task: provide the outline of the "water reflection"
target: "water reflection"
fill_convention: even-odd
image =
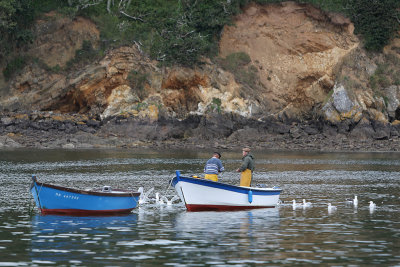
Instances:
[[[72,260],[78,262],[90,255],[96,255],[97,258],[117,257],[118,252],[111,243],[126,239],[127,232],[131,238],[135,236],[135,228],[137,224],[137,214],[131,214],[123,216],[87,217],[61,216],[53,215],[37,215],[33,217],[32,222],[31,257],[33,261],[52,263],[61,263],[67,260],[71,263]]]
[[[174,225],[176,232],[177,238],[195,241],[199,253],[207,254],[206,258],[223,260],[221,259],[226,258],[223,262],[236,261],[241,258],[247,262],[252,259],[260,259],[260,256],[254,257],[254,251],[259,250],[261,243],[263,248],[268,247],[275,248],[279,247],[279,242],[272,233],[280,228],[280,220],[279,211],[276,207],[275,209],[266,209],[242,211],[230,212],[183,212],[177,215]],[[204,244],[209,244],[205,248]],[[213,255],[214,253],[221,256]]]
[[[200,236],[208,238],[210,233],[216,236],[223,234],[233,228],[239,233],[238,229],[246,229],[246,233],[251,226],[255,230],[262,226],[265,227],[272,228],[280,224],[279,212],[277,208],[271,209],[262,209],[231,212],[182,212],[176,217],[175,226],[179,237],[193,237],[190,235],[194,234],[198,237]]]

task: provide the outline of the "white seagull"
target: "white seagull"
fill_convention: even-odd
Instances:
[[[312,203],[310,202],[306,202],[306,201],[304,198],[303,201],[302,207],[305,208],[311,207]]]
[[[328,213],[330,213],[336,211],[336,206],[332,206],[331,203],[328,203]]]
[[[356,195],[353,200],[353,204],[355,208],[356,207],[358,206],[358,199]]]
[[[143,204],[148,202],[149,198],[148,197],[150,193],[155,189],[153,188],[150,189],[146,192],[145,193],[143,187],[140,187],[138,190],[141,194],[139,198],[139,204]]]
[[[348,197],[345,201],[345,204],[348,205],[353,205],[353,199],[349,198]]]
[[[372,201],[369,202],[369,208],[371,214],[375,209],[376,207],[376,204]]]
[[[165,204],[162,198],[160,198],[160,194],[158,192],[154,195],[156,195],[156,204],[160,205],[164,205]]]
[[[301,206],[301,204],[296,204],[296,202],[294,198],[293,200],[292,203],[293,201],[292,207],[293,205],[293,210],[296,210],[297,207]]]
[[[171,206],[175,200],[179,199],[180,198],[176,195],[172,197],[171,200],[168,200],[167,197],[163,196],[162,199],[168,206]]]

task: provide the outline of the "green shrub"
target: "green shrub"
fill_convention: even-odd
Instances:
[[[136,110],[139,111],[146,109],[148,107],[148,103],[144,102],[140,102],[136,104],[135,107]]]
[[[221,61],[220,62],[222,67],[227,70],[233,72],[235,72],[237,69],[242,67],[250,63],[251,61],[250,57],[247,53],[243,52],[238,52],[230,54],[226,57],[226,58]]]
[[[348,0],[349,14],[355,25],[355,32],[363,35],[365,48],[372,51],[381,51],[383,47],[389,43],[394,34],[399,28],[399,23],[397,19],[400,13],[398,9],[400,6],[400,1],[396,0],[376,0],[372,1],[358,0]]]
[[[258,74],[258,69],[253,65],[249,65],[251,62],[251,58],[247,53],[243,52],[236,52],[238,53],[233,53],[229,55],[223,59],[219,59],[218,61],[222,68],[234,74],[236,81],[248,86],[253,87],[257,87],[259,79]]]
[[[372,89],[376,89],[389,87],[391,85],[399,85],[400,81],[400,76],[399,63],[398,59],[394,55],[390,56],[391,55],[386,55],[385,63],[378,64],[374,74],[369,77],[370,85]]]
[[[256,68],[253,65],[247,68],[243,68],[241,71],[237,72],[236,77],[240,83],[246,84],[252,87],[256,87],[259,80],[258,76],[258,72]]]
[[[332,96],[334,92],[334,91],[335,90],[331,89],[326,96],[322,104],[322,106],[324,106],[330,101]]]
[[[118,17],[114,16],[111,14],[106,13],[95,17],[92,17],[93,20],[99,28],[100,32],[100,37],[103,41],[108,43],[109,44],[116,43],[118,44],[121,38],[119,30],[117,26],[119,22],[119,21]]]
[[[395,78],[394,79],[394,85],[399,86],[400,86],[400,69],[398,70],[393,74]]]
[[[133,70],[129,72],[127,79],[129,82],[130,87],[136,92],[140,99],[143,99],[145,96],[145,92],[144,88],[147,82],[148,82],[149,74],[144,72]]]
[[[348,91],[354,93],[356,89],[361,89],[363,88],[362,84],[357,81],[346,75],[344,76],[338,77],[337,81],[341,83]]]
[[[211,103],[210,107],[212,110],[213,111],[218,111],[216,112],[221,113],[221,105],[222,103],[220,98],[213,98]]]
[[[93,47],[91,42],[87,40],[84,40],[82,44],[82,48],[75,51],[75,57],[67,62],[66,67],[66,69],[70,69],[75,66],[81,66],[87,64],[100,57],[102,54],[100,50],[95,50]]]
[[[396,55],[398,54],[392,53],[385,54],[384,60],[389,63],[393,65],[396,68],[400,69],[400,48],[398,52],[399,56]]]
[[[38,16],[44,13],[47,13],[51,11],[60,9],[61,8],[68,7],[68,1],[64,0],[43,0],[37,1],[31,0],[25,0],[32,3],[32,7],[34,11],[36,16]]]
[[[376,73],[370,77],[370,84],[371,88],[375,90],[383,88],[389,87],[391,84],[390,80],[383,74]]]
[[[6,81],[8,81],[13,75],[19,71],[24,67],[26,63],[26,59],[23,57],[16,57],[8,63],[6,67],[3,71],[3,75]]]
[[[72,19],[76,17],[77,9],[73,7],[66,6],[64,7],[60,7],[57,9],[58,13],[59,13],[64,16],[67,17],[68,17]]]
[[[139,91],[143,90],[146,83],[148,79],[149,75],[148,73],[140,72],[141,71],[132,70],[128,75],[128,77],[127,78],[130,83],[132,89]]]

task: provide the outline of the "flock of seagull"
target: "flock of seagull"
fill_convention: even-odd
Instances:
[[[303,209],[308,208],[312,206],[312,203],[310,202],[306,202],[306,200],[304,198],[302,204],[297,204],[295,199],[293,199],[293,205],[292,203],[293,209],[293,210],[297,210],[295,209],[298,208],[302,207]],[[354,206],[354,208],[357,208],[358,206],[358,197],[356,196],[355,195],[354,199],[346,199],[346,204],[349,204]],[[376,204],[372,201],[369,201],[369,209],[370,213],[373,213],[376,208]],[[337,210],[337,207],[332,205],[330,204],[332,203],[328,203],[328,212],[331,213]]]
[[[145,193],[143,187],[140,187],[138,190],[141,194],[139,198],[139,205],[148,203],[153,202],[158,205],[165,205],[170,206],[172,205],[174,201],[178,200],[180,198],[176,195],[174,195],[170,200],[165,196],[161,196],[159,192],[156,192],[155,195],[155,199],[153,199],[149,198],[150,193],[155,189],[153,188],[150,189],[146,192]]]
[[[143,187],[140,187],[138,190],[141,194],[139,198],[139,205],[149,203],[154,203],[158,205],[165,205],[169,206],[173,204],[173,203],[180,198],[175,194],[170,200],[166,196],[162,196],[157,191],[155,194],[155,199],[149,198],[149,196],[155,188],[150,189],[145,193]],[[293,202],[292,206],[294,211],[298,208],[302,208],[304,209],[309,208],[313,205],[311,202],[307,202],[304,198],[302,203],[296,203],[295,198],[291,201]],[[353,205],[354,209],[358,207],[358,198],[356,195],[353,199],[346,199],[346,204]],[[376,208],[376,204],[372,201],[369,201],[369,210],[372,214]],[[336,212],[337,207],[332,205],[328,202],[328,213]]]

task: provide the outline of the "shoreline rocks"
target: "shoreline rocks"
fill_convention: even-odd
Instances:
[[[336,152],[342,151],[361,152],[371,152],[380,151],[395,152],[400,151],[400,124],[385,125],[381,127],[374,125],[370,126],[365,122],[352,130],[320,121],[311,121],[284,123],[274,120],[254,120],[231,114],[212,114],[205,116],[192,115],[183,120],[171,118],[160,118],[156,121],[152,121],[127,115],[119,115],[102,120],[97,116],[91,116],[79,114],[58,114],[51,112],[33,112],[29,113],[2,113],[0,117],[0,149],[34,148],[41,149],[96,149],[119,148],[123,149],[136,148],[175,149],[237,149],[245,145],[250,146],[257,150],[307,151]]]

